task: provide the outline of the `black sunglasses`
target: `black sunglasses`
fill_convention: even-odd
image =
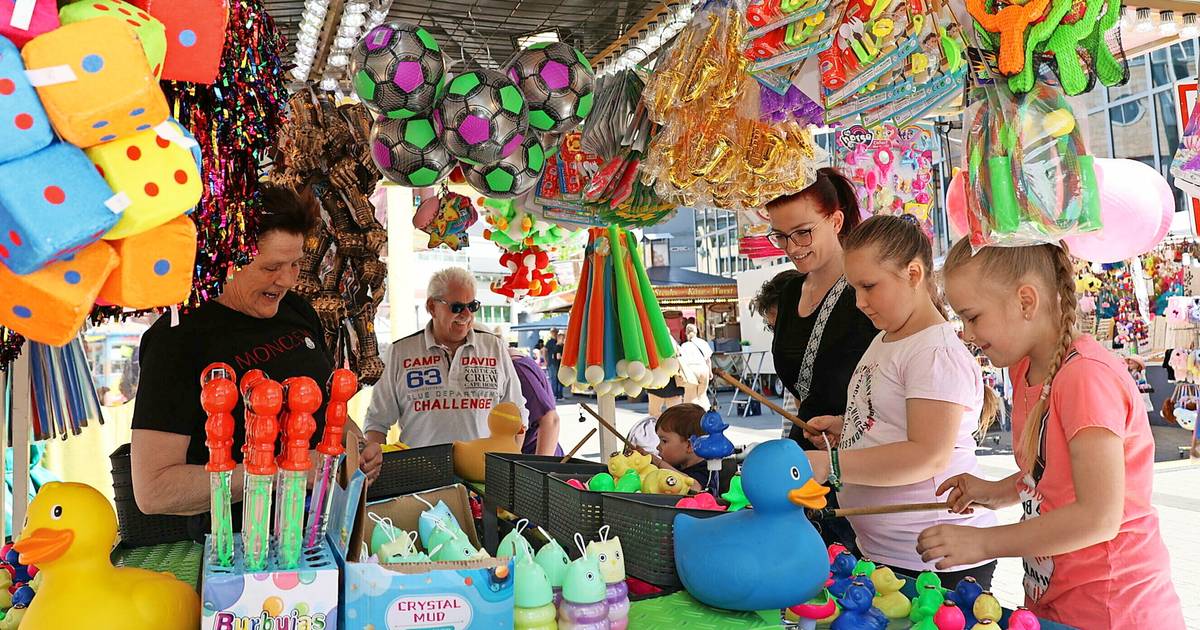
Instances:
[[[452,314],[456,315],[461,314],[464,310],[468,310],[472,313],[478,312],[481,307],[481,304],[477,299],[467,303],[456,302],[452,303],[440,298],[433,298],[437,301],[447,305]]]

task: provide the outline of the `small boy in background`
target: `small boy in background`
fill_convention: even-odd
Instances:
[[[708,483],[709,475],[706,461],[694,452],[690,438],[707,434],[701,429],[701,419],[706,411],[701,406],[691,403],[683,403],[668,408],[662,412],[655,425],[656,432],[659,439],[658,456],[652,456],[652,463],[660,467],[673,469],[689,476],[696,482],[692,486],[699,491]],[[736,463],[728,459],[723,462],[720,481],[722,494],[727,491],[730,479],[736,474]]]

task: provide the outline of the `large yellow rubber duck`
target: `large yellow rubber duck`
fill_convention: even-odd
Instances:
[[[453,461],[455,473],[461,478],[469,481],[480,482],[484,481],[485,463],[485,453],[492,452],[516,454],[520,452],[520,445],[516,440],[523,428],[519,407],[514,403],[506,401],[497,404],[488,415],[489,437],[468,441],[454,441],[453,446]]]
[[[109,559],[117,535],[117,523],[113,507],[100,492],[85,484],[52,482],[43,486],[31,504],[22,534],[14,545],[23,564],[38,565],[43,582],[20,624],[23,630],[60,630],[68,628],[88,628],[92,630],[194,630],[200,623],[200,600],[194,588],[169,575],[136,568],[115,568]]]

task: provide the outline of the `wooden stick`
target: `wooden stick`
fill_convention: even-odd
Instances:
[[[713,374],[721,378],[754,399],[765,405],[783,417],[805,430],[815,433],[819,433],[820,431],[812,430],[807,423],[774,403],[764,396],[748,387],[741,381],[719,368],[714,367],[712,370]]]
[[[935,502],[933,503],[901,504],[897,505],[873,506],[854,508],[828,508],[813,511],[814,518],[823,519],[838,517],[873,515],[891,514],[940,510],[949,509],[949,503]]]
[[[586,411],[596,419],[606,429],[612,434],[622,441],[628,449],[636,450],[636,447],[630,442],[612,425],[599,414],[585,403],[580,402],[580,407]]]
[[[589,433],[576,444],[574,448],[561,459],[559,463],[567,463],[599,429],[594,426]]]

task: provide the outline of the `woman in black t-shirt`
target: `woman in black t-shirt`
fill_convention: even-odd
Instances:
[[[232,366],[239,377],[251,369],[260,369],[277,382],[293,376],[309,376],[323,387],[335,367],[318,315],[303,297],[290,292],[297,281],[306,235],[318,221],[314,213],[290,190],[266,186],[261,193],[264,209],[260,219],[256,258],[233,273],[219,296],[173,321],[170,316],[161,317],[143,336],[139,352],[140,380],[132,422],[131,467],[135,500],[144,513],[189,515],[189,532],[199,541],[208,528],[209,476],[203,465],[209,460],[205,442],[206,415],[200,404],[200,375],[208,364],[220,361]],[[377,476],[383,457],[377,445],[370,445],[362,451],[361,468],[371,481]],[[235,426],[231,456],[240,463],[244,438],[243,406],[240,401],[234,409]],[[311,439],[314,446],[320,440],[324,421],[324,405],[315,415],[317,428]],[[233,477],[233,501],[240,501],[242,478],[239,466]],[[352,422],[346,425],[347,432],[359,432]],[[241,510],[234,508],[235,531]]]
[[[785,251],[800,275],[787,281],[781,292],[774,324],[773,356],[777,374],[797,401],[797,416],[820,430],[841,422],[847,403],[847,389],[854,370],[877,332],[870,320],[857,308],[854,289],[847,284],[843,275],[843,253],[840,240],[860,223],[860,213],[852,185],[836,169],[819,169],[815,182],[801,192],[777,198],[766,205],[772,229],[767,238],[776,246]],[[854,545],[853,533],[845,519],[821,524],[826,541]],[[805,434],[798,426],[792,426],[790,437],[806,449],[826,448],[824,433]],[[831,435],[830,443],[836,446],[836,437]]]

